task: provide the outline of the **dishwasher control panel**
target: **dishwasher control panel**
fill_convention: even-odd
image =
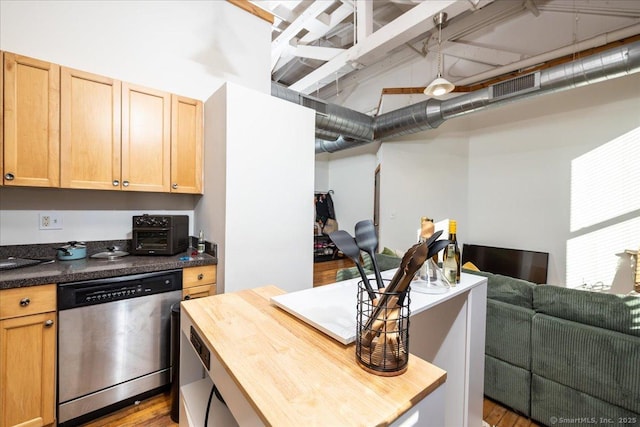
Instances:
[[[90,305],[107,303],[182,289],[182,270],[172,270],[153,273],[148,273],[110,278],[62,284],[58,285],[58,309],[63,310]]]

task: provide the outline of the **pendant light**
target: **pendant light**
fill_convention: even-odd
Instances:
[[[429,96],[436,97],[446,94],[452,91],[456,87],[450,82],[442,77],[442,64],[441,41],[441,34],[442,28],[446,22],[447,18],[447,13],[441,12],[433,17],[434,23],[438,30],[438,71],[436,79],[431,82],[424,90],[424,94]]]

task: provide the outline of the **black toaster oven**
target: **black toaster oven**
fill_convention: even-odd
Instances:
[[[145,214],[140,216],[133,216],[132,237],[132,253],[135,255],[173,255],[185,251],[189,246],[189,217],[186,215],[151,215]]]

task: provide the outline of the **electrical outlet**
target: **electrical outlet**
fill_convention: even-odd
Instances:
[[[39,214],[39,230],[60,230],[63,228],[62,217],[61,213],[55,212],[43,212]]]

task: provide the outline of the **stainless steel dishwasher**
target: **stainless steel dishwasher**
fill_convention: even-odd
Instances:
[[[58,425],[70,426],[79,424],[162,388],[170,382],[170,321],[171,305],[181,300],[182,270],[166,271],[63,284],[58,285]]]

